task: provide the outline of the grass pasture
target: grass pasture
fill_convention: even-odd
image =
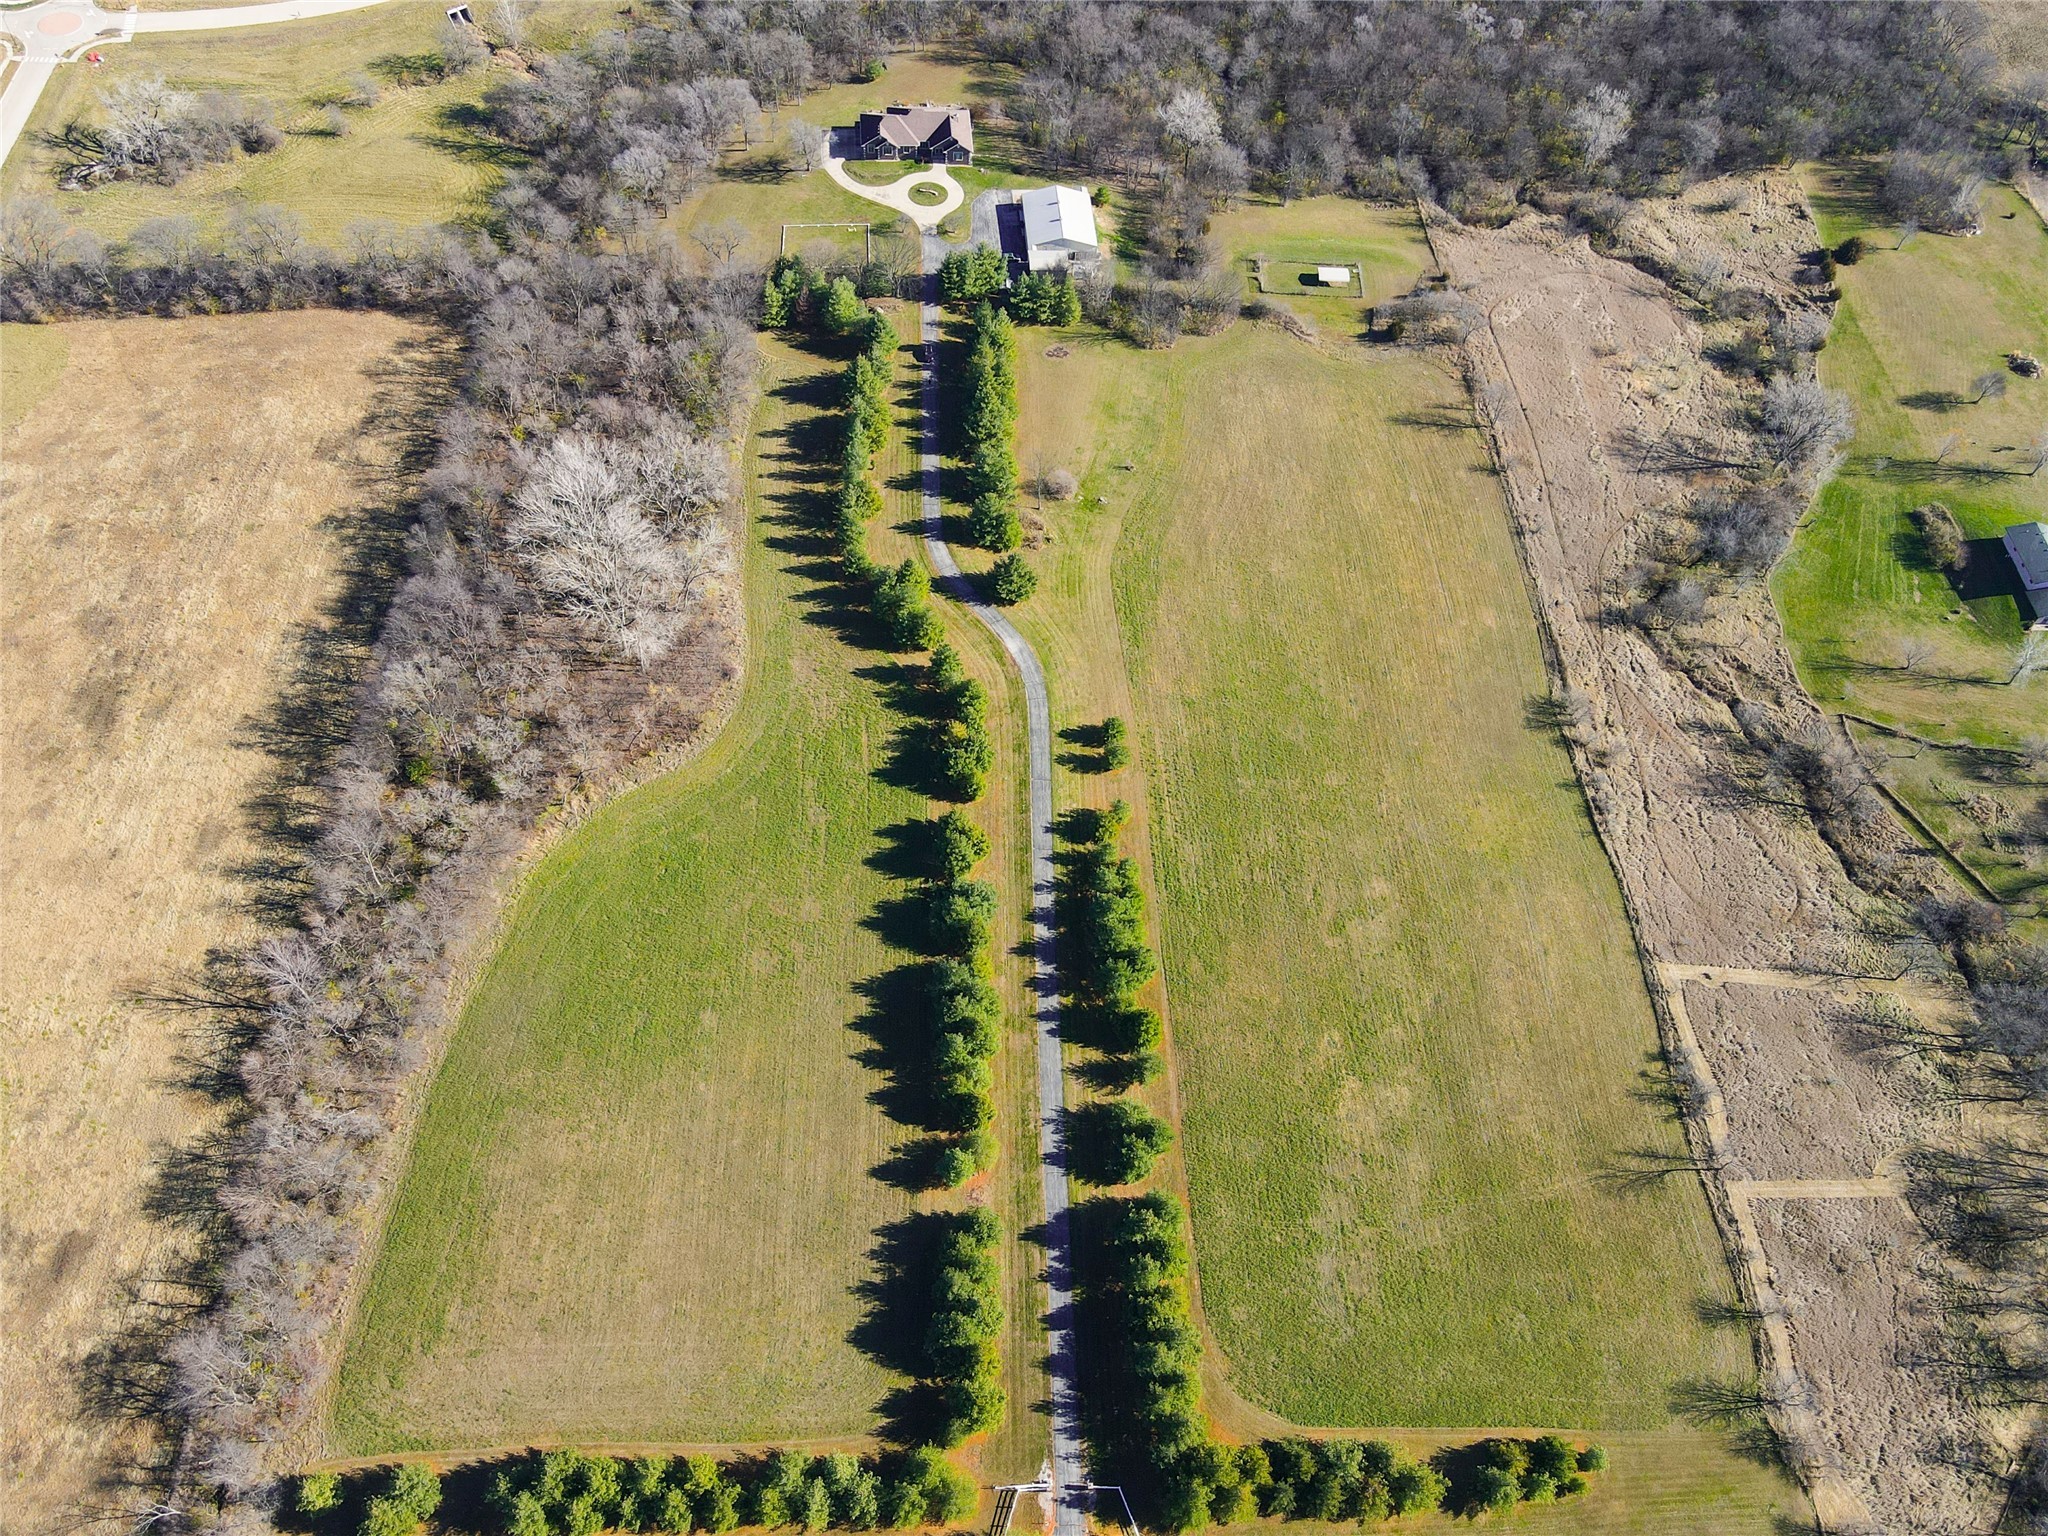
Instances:
[[[1035,1159],[1005,1156],[964,1194],[909,1195],[899,1171],[916,1157],[890,1113],[905,1093],[891,1010],[908,908],[893,832],[929,806],[905,781],[895,659],[866,647],[866,626],[842,601],[824,539],[812,532],[836,452],[842,363],[772,340],[748,457],[747,676],[736,712],[697,760],[594,815],[536,868],[470,998],[431,1096],[350,1341],[326,1438],[334,1456],[542,1441],[682,1445],[857,1441],[884,1428],[905,1349],[874,1286],[874,1261],[907,1215],[972,1200],[989,1203],[1012,1239],[1040,1219]],[[1018,946],[1029,895],[1021,812],[1021,707],[993,721],[1000,770],[974,813],[995,835],[982,875],[1003,889],[995,974],[1014,1019],[995,1071],[1003,1146],[1033,1147],[1031,1041]],[[1008,1422],[970,1453],[986,1476],[1028,1476],[1042,1451],[1043,1345],[1033,1253],[1012,1243],[1004,1253]],[[915,443],[898,435],[877,463],[894,515],[876,520],[871,553],[892,562],[915,548]],[[1003,701],[1011,681],[995,644],[955,612],[948,621],[969,670]],[[898,403],[906,419],[915,406],[906,348]]]
[[[0,1142],[0,1226],[7,1230],[8,1283],[0,1293],[0,1436],[8,1448],[0,1527],[29,1536],[74,1529],[105,1496],[106,1480],[151,1458],[147,1421],[88,1411],[86,1360],[119,1341],[149,1277],[178,1273],[193,1236],[162,1208],[180,1156],[219,1124],[219,1107],[193,1085],[212,1032],[190,1012],[158,1001],[202,989],[209,950],[234,950],[260,937],[277,820],[294,817],[319,764],[271,750],[313,736],[295,717],[346,718],[346,706],[306,689],[307,677],[347,679],[357,665],[362,605],[385,565],[416,413],[430,406],[450,364],[440,344],[413,325],[379,313],[306,313],[0,327],[0,548],[0,771],[13,805],[0,849]]]
[[[890,884],[869,862],[881,829],[922,811],[922,799],[876,781],[894,723],[860,668],[867,659],[825,626],[802,522],[809,517],[839,369],[769,341],[766,392],[749,442],[748,670],[738,710],[698,760],[599,811],[535,869],[468,1004],[433,1088],[343,1364],[328,1439],[337,1453],[568,1441],[745,1442],[858,1436],[872,1430],[890,1375],[853,1344],[874,1232],[909,1209],[908,1197],[871,1177],[898,1137],[871,1099],[878,1078],[859,1062],[860,983],[884,969],[884,944],[867,922]]]
[[[399,83],[403,60],[431,53],[446,9],[432,0],[404,0],[353,14],[220,32],[147,36],[105,48],[102,68],[66,67],[52,76],[0,178],[5,196],[45,195],[82,228],[116,239],[150,218],[184,214],[217,228],[241,205],[277,204],[302,214],[311,240],[333,244],[350,223],[374,219],[408,227],[468,218],[514,158],[478,132],[471,117],[487,86],[510,68],[494,63],[466,75],[418,84]],[[80,157],[71,140],[98,122],[100,94],[120,80],[159,78],[182,90],[231,92],[271,102],[285,141],[276,150],[201,168],[171,187],[133,180],[70,193],[57,191],[57,174]],[[616,14],[608,0],[553,0],[535,16],[534,37],[543,46],[560,46]],[[327,126],[327,106],[341,99],[356,74],[368,74],[381,88],[376,105],[344,108],[350,131],[338,138]]]
[[[1750,1370],[1747,1336],[1706,1326],[1697,1309],[1732,1293],[1702,1192],[1689,1176],[1636,1185],[1613,1175],[1636,1158],[1680,1153],[1678,1129],[1641,1095],[1657,1038],[1619,897],[1560,744],[1526,719],[1547,684],[1507,520],[1455,377],[1419,354],[1306,343],[1243,323],[1221,336],[1142,354],[1089,333],[1022,332],[1020,455],[1028,475],[1063,465],[1081,476],[1077,500],[1045,506],[1040,593],[1016,612],[1051,673],[1056,729],[1073,732],[1114,713],[1132,722],[1136,765],[1104,776],[1078,748],[1057,768],[1056,805],[1134,802],[1130,846],[1151,877],[1173,1072],[1148,1093],[1183,1133],[1158,1175],[1189,1195],[1211,1408],[1229,1433],[1272,1433],[1282,1425],[1555,1425],[1641,1443],[1646,1463],[1582,1505],[1520,1515],[1534,1530],[1761,1532],[1804,1508],[1795,1487],[1737,1454],[1726,1435],[1677,1423],[1670,1403],[1684,1382]],[[1388,292],[1422,271],[1427,250],[1382,227]]]
[[[1823,489],[1774,576],[1774,589],[1803,682],[1822,704],[1944,739],[2008,746],[2048,721],[2048,675],[2016,688],[2005,686],[2022,624],[1997,538],[2010,523],[2048,516],[2048,471],[2025,474],[2021,450],[2048,422],[2048,379],[2024,379],[2003,369],[2003,354],[2016,349],[2048,358],[2048,232],[2025,201],[2003,186],[1988,190],[1983,234],[1971,238],[1918,234],[1904,248],[1872,217],[1865,189],[1843,173],[1816,173],[1811,197],[1826,240],[1862,233],[1875,247],[1860,263],[1839,269],[1842,302],[1819,368],[1824,382],[1848,392],[1857,411],[1857,433],[1842,471]],[[1928,562],[1907,516],[1914,506],[1937,499],[1951,507],[1971,544],[1972,563],[1959,581]],[[1974,376],[1995,369],[2006,379],[2004,399],[1966,404]],[[1930,658],[1911,670],[1903,662],[1908,643],[1925,644]],[[1942,452],[1951,432],[1961,440]]]

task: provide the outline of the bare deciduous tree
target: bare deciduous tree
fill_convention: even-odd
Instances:
[[[746,226],[736,219],[728,218],[695,227],[691,230],[691,238],[711,261],[722,267],[730,263],[750,238]]]
[[[1973,392],[1972,403],[1978,403],[2003,397],[2007,390],[2007,382],[2003,371],[1987,370],[1974,377],[1971,387]]]
[[[791,160],[804,172],[812,172],[823,166],[825,154],[825,131],[814,124],[802,119],[793,119],[787,125],[785,135]]]
[[[1625,95],[1613,86],[1602,83],[1595,85],[1585,98],[1571,110],[1566,119],[1568,128],[1579,138],[1586,165],[1596,168],[1606,163],[1625,138],[1632,121],[1632,110]]]
[[[1809,466],[1823,461],[1851,438],[1854,430],[1852,410],[1845,392],[1825,388],[1817,380],[1781,375],[1772,378],[1765,391],[1762,416],[1763,431],[1776,452],[1779,464]]]
[[[1160,110],[1161,133],[1168,143],[1179,150],[1184,168],[1195,152],[1215,142],[1221,137],[1222,127],[1215,105],[1205,93],[1191,87],[1180,86]]]
[[[1923,637],[1913,636],[1902,641],[1898,651],[1900,668],[1908,672],[1917,673],[1934,657],[1934,646]]]

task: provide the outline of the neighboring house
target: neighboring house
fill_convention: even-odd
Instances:
[[[1054,185],[1027,190],[1020,195],[1026,261],[1030,271],[1043,271],[1096,260],[1100,253],[1094,214],[1086,191],[1077,187]]]
[[[972,164],[973,132],[969,110],[961,106],[925,105],[892,105],[883,111],[860,113],[854,132],[856,158],[872,160],[902,160],[957,165]]]
[[[2035,521],[2011,526],[2004,533],[2003,544],[2016,569],[2023,589],[2022,616],[2034,628],[2048,628],[2048,523]]]

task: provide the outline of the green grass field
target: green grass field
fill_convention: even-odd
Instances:
[[[1189,1193],[1213,1412],[1234,1433],[1269,1432],[1278,1418],[1324,1426],[1541,1424],[1638,1434],[1665,1447],[1603,1501],[1531,1517],[1561,1531],[1763,1530],[1804,1503],[1781,1477],[1737,1456],[1721,1434],[1675,1425],[1669,1401],[1681,1382],[1751,1369],[1746,1335],[1707,1327],[1694,1309],[1732,1293],[1702,1192],[1688,1175],[1631,1190],[1607,1176],[1637,1153],[1677,1153],[1678,1129],[1639,1096],[1656,1033],[1619,897],[1560,744],[1525,718],[1547,687],[1519,564],[1478,436],[1448,424],[1466,411],[1456,377],[1423,355],[1307,344],[1242,323],[1221,337],[1142,354],[1088,333],[1023,332],[1021,456],[1028,474],[1064,465],[1082,476],[1079,500],[1040,508],[1053,538],[1033,555],[1045,584],[1017,614],[1051,672],[1057,727],[1123,714],[1134,724],[1136,766],[1107,776],[1064,768],[1055,803],[1135,802],[1130,844],[1152,874],[1174,1074],[1153,1093],[1184,1134],[1159,1176]],[[1421,241],[1381,214],[1382,281],[1405,286],[1428,262]]]
[[[331,244],[351,222],[379,219],[407,227],[470,217],[509,163],[505,151],[477,134],[468,115],[492,80],[504,77],[509,66],[497,64],[430,85],[394,84],[391,61],[431,51],[446,8],[429,0],[407,0],[359,13],[220,33],[152,36],[105,48],[103,68],[66,67],[53,75],[0,179],[6,196],[47,195],[79,225],[108,237],[123,236],[144,220],[181,213],[216,228],[240,205],[278,204],[303,214],[310,238]],[[170,187],[136,180],[67,193],[56,190],[57,172],[77,158],[62,143],[73,122],[89,127],[98,120],[101,93],[119,80],[158,77],[181,89],[226,91],[269,101],[285,139],[277,150],[202,168]],[[535,43],[558,47],[616,14],[609,0],[553,0],[535,17]],[[339,138],[327,129],[326,111],[359,72],[378,80],[383,95],[374,106],[345,109],[350,131]]]
[[[897,1131],[868,1100],[879,1079],[856,1061],[857,984],[886,966],[882,941],[864,925],[891,883],[867,865],[880,829],[923,811],[923,800],[874,778],[895,722],[858,669],[874,660],[807,620],[811,556],[783,551],[817,468],[790,455],[829,392],[792,402],[784,387],[837,369],[774,343],[749,465],[755,529],[747,562],[748,676],[738,712],[699,760],[599,812],[535,870],[469,1003],[436,1083],[344,1363],[329,1437],[339,1452],[488,1445],[540,1438],[718,1442],[856,1435],[872,1427],[886,1375],[848,1341],[873,1232],[909,1204],[868,1172],[888,1155]]]
[[[1862,262],[1840,269],[1841,303],[1820,367],[1824,381],[1849,393],[1857,411],[1857,434],[1843,470],[1825,487],[1775,575],[1774,588],[1802,679],[1819,702],[1945,739],[2008,744],[2048,723],[2048,675],[2016,689],[2004,685],[2022,626],[2014,597],[2005,592],[1973,597],[1927,561],[1907,517],[1913,506],[1939,499],[1954,511],[1986,577],[2004,574],[2004,557],[1992,542],[2012,522],[2048,517],[2048,472],[2024,474],[2023,448],[2048,425],[2048,379],[2027,380],[2003,370],[2003,355],[2015,349],[2048,358],[2048,233],[2024,201],[2004,186],[1987,193],[1984,233],[1974,237],[1916,236],[1900,251],[1890,230],[1874,222],[1864,187],[1846,175],[1815,173],[1811,196],[1826,240],[1862,233],[1876,247]],[[1998,370],[2008,385],[2003,400],[1965,404],[1976,374]],[[1901,663],[1908,640],[1925,643],[1932,657],[1911,672]],[[1943,440],[1953,432],[1962,438],[1943,458]]]

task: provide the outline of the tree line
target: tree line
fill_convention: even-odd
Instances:
[[[291,1522],[322,1536],[415,1536],[444,1505],[445,1483],[468,1483],[473,1495],[461,1525],[484,1536],[589,1536],[606,1531],[715,1536],[744,1526],[805,1531],[902,1529],[954,1522],[972,1515],[979,1497],[973,1481],[929,1447],[876,1457],[840,1452],[814,1456],[794,1449],[724,1463],[709,1455],[624,1458],[569,1449],[529,1452],[493,1472],[473,1468],[444,1476],[417,1462],[355,1474],[305,1473],[294,1479]]]
[[[859,349],[844,373],[845,432],[829,527],[846,577],[869,592],[872,615],[892,648],[930,652],[913,690],[935,790],[940,797],[966,803],[981,798],[995,757],[988,731],[989,698],[944,639],[924,567],[909,557],[893,568],[880,565],[867,554],[867,526],[885,505],[874,465],[889,432],[889,394],[900,337],[878,309],[835,318],[830,300],[812,309],[827,332],[857,338]],[[921,893],[924,948],[933,957],[922,969],[922,1006],[928,1031],[928,1124],[948,1139],[935,1150],[933,1182],[952,1188],[987,1168],[995,1157],[993,1063],[1000,1042],[1001,1002],[992,982],[995,891],[970,875],[990,846],[986,833],[955,807],[930,825],[930,861]],[[988,1211],[930,1217],[931,1251],[910,1267],[901,1287],[918,1296],[924,1331],[919,1361],[933,1406],[922,1432],[948,1447],[999,1424],[1005,1408],[996,1342],[1003,1322],[995,1254],[1000,1231]],[[801,265],[782,263],[777,271],[801,273]]]
[[[1036,575],[1016,550],[1022,539],[1022,524],[1017,509],[1019,472],[1014,443],[1018,406],[1016,329],[1007,312],[985,301],[975,307],[963,391],[961,445],[970,510],[969,535],[975,544],[1002,555],[989,572],[990,595],[1003,604],[1021,601],[1036,589]]]

